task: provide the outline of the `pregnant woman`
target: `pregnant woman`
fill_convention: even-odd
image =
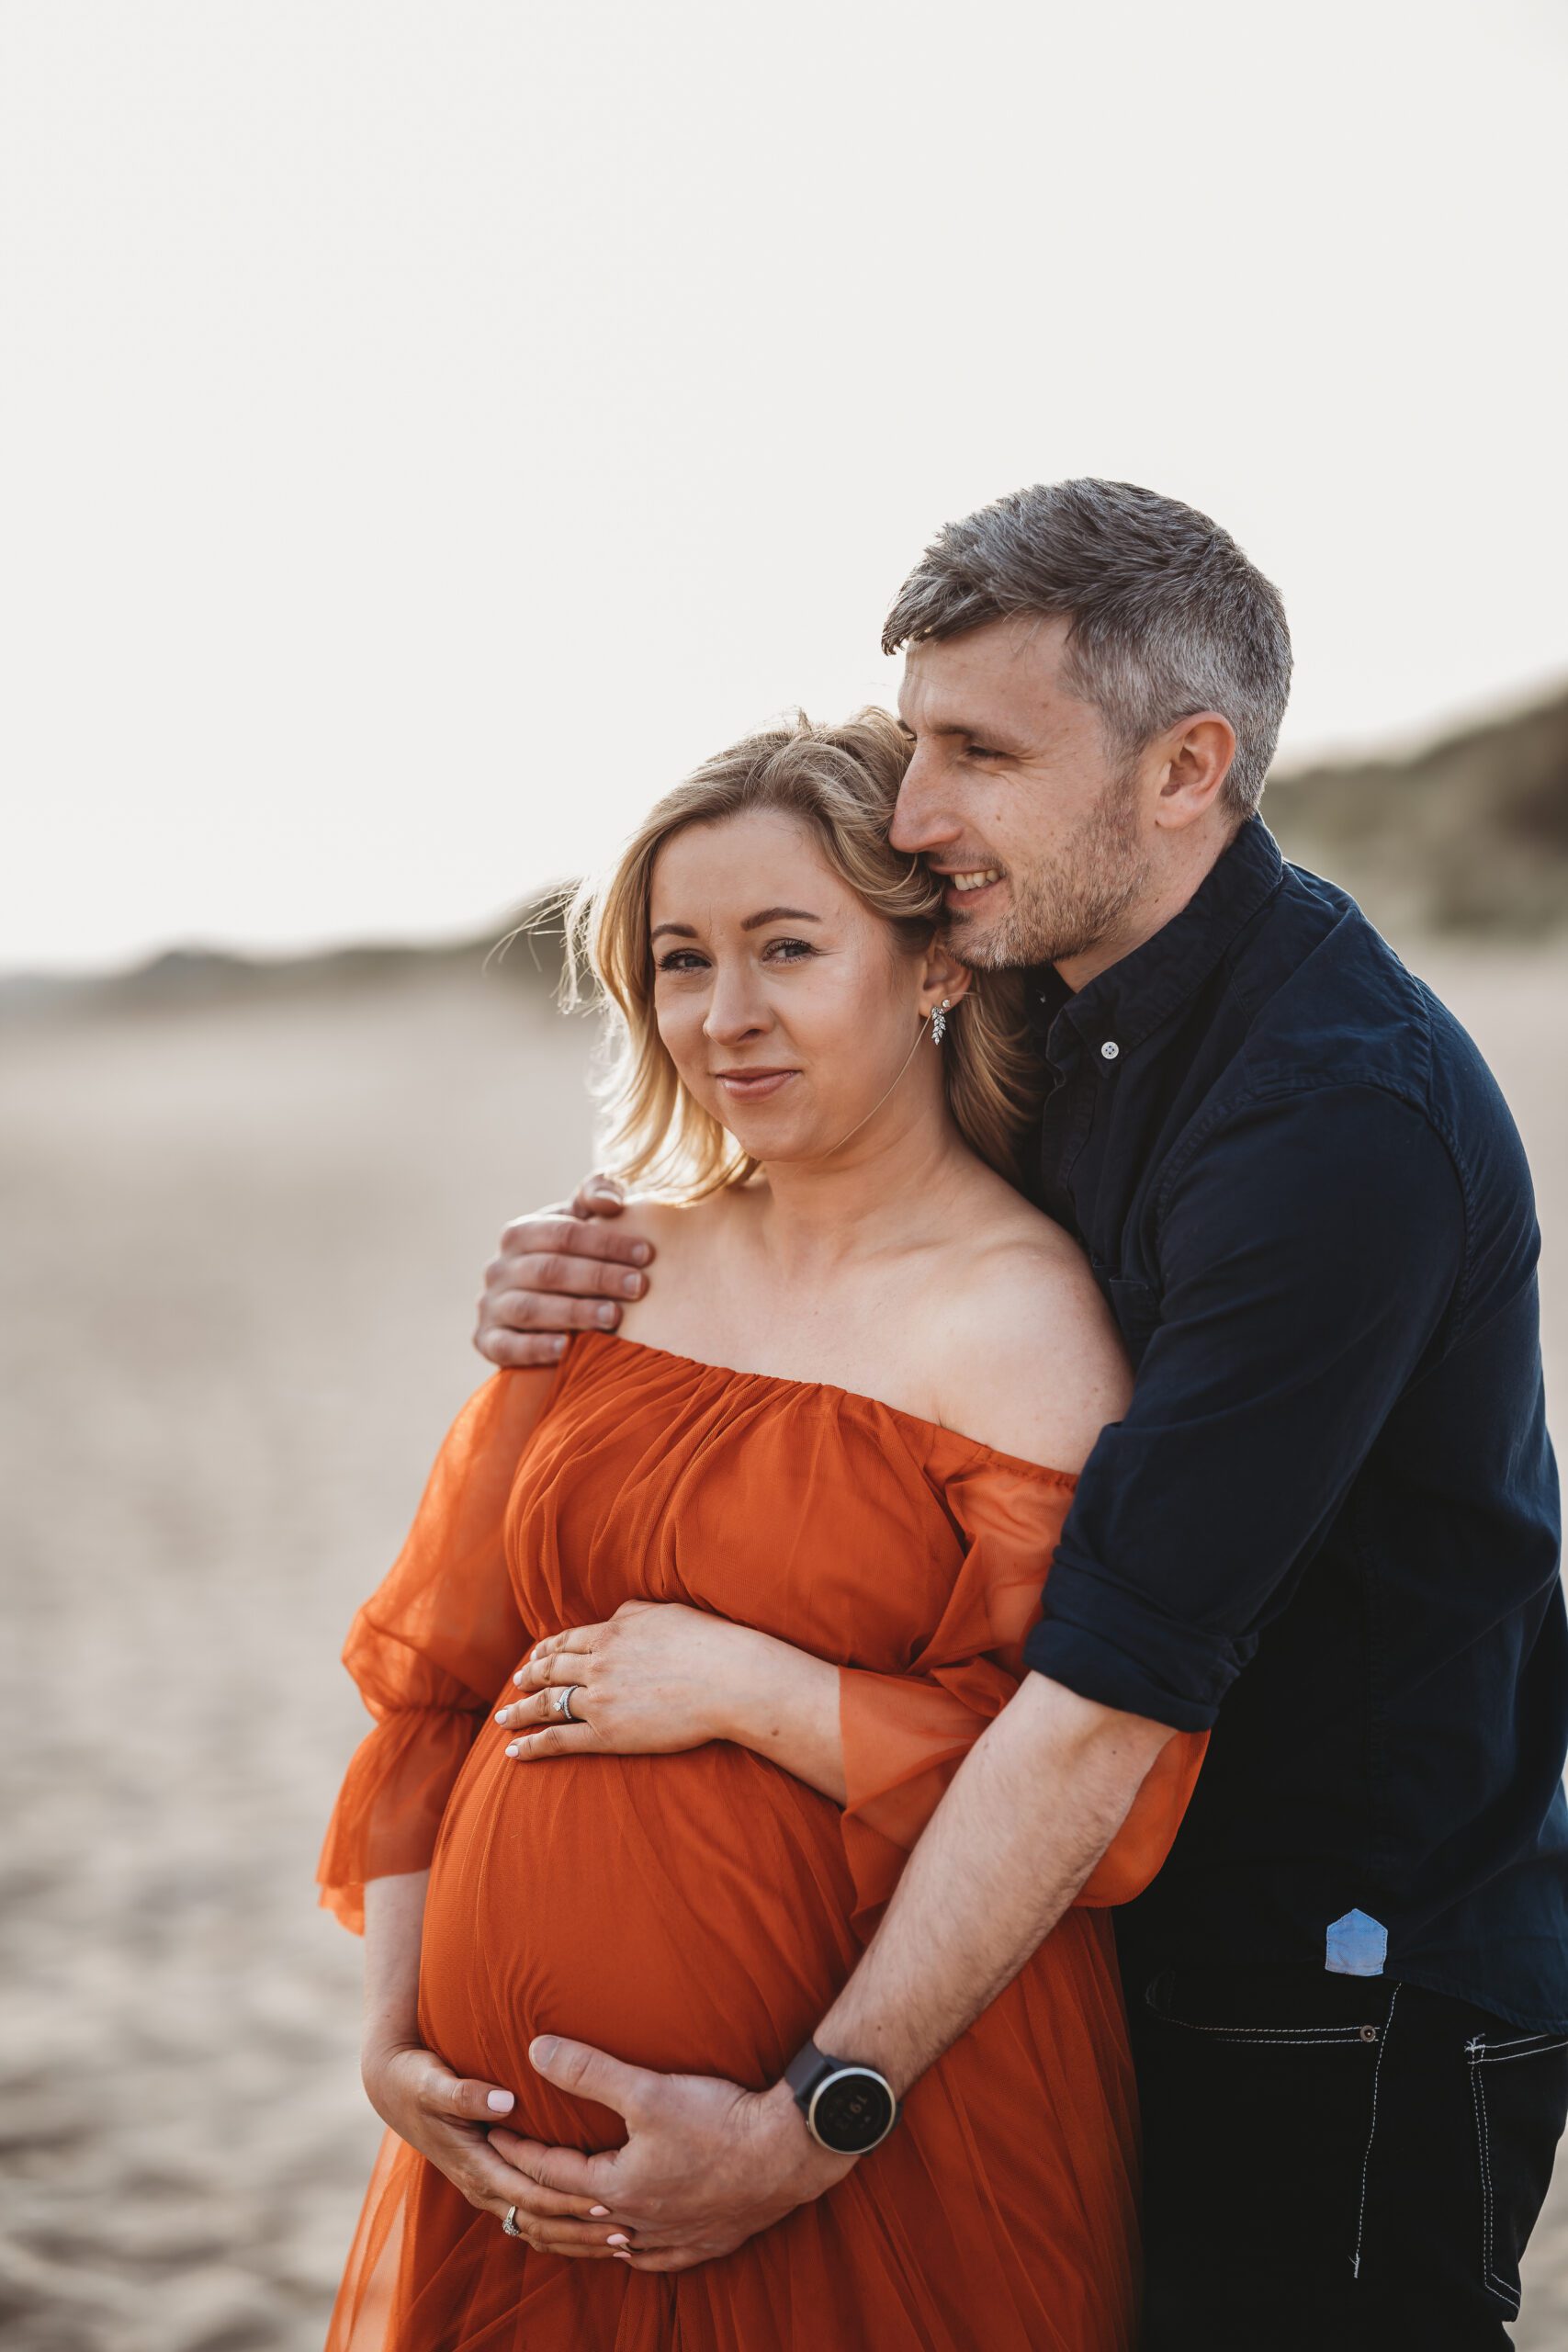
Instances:
[[[578,1334],[553,1371],[499,1373],[470,1401],[443,1447],[402,1555],[354,1623],[345,1658],[378,1724],[350,1766],[322,1858],[323,1899],[367,1934],[366,2087],[389,2126],[335,2309],[328,2352],[757,2352],[875,2346],[877,2352],[1127,2352],[1136,2328],[1136,2117],[1108,1916],[1159,1867],[1190,1791],[1202,1742],[1173,1737],[1077,1905],[980,2019],[914,2087],[888,2136],[818,2197],[727,2256],[673,2273],[645,2267],[615,2214],[543,2189],[513,2164],[527,2140],[603,2150],[624,2138],[621,2117],[563,2091],[529,2064],[534,2036],[570,2037],[640,2067],[775,2086],[842,1984],[953,1770],[1010,1694],[1078,1466],[1129,1391],[1116,1336],[1077,1248],[1012,1188],[1030,1106],[1017,976],[965,973],[939,941],[937,883],[886,842],[908,747],[891,718],[873,712],[839,729],[781,726],[711,761],[653,811],[607,886],[575,910],[619,1039],[609,1083],[619,1169],[660,1196],[637,1210],[660,1269],[617,1331]]]

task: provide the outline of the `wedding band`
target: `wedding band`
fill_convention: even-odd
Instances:
[[[581,1686],[574,1685],[563,1686],[557,1694],[553,1703],[553,1710],[558,1719],[574,1723],[580,1720],[573,1714],[570,1702],[575,1690]]]
[[[517,2207],[513,2205],[509,2207],[502,2220],[502,2227],[505,2233],[513,2238],[521,2238],[524,2234],[516,2224]]]

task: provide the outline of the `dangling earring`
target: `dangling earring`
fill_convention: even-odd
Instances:
[[[931,1016],[932,1043],[941,1046],[947,1023],[946,1020],[950,1001],[943,998],[940,1006],[933,1010]]]

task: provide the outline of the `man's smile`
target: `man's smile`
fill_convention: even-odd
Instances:
[[[944,900],[949,909],[962,906],[965,911],[977,912],[981,910],[981,901],[1000,887],[1005,878],[1004,870],[990,865],[960,869],[932,869],[942,882]]]

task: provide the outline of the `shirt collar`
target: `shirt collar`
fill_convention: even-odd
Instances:
[[[1140,1043],[1191,997],[1214,970],[1244,927],[1278,891],[1283,879],[1283,859],[1277,842],[1260,818],[1254,816],[1244,824],[1185,907],[1155,934],[1075,994],[1049,965],[1029,974],[1029,993],[1037,1023],[1047,1031],[1045,1048],[1049,1059],[1061,1065],[1075,1057],[1077,1038],[1126,1049]]]

